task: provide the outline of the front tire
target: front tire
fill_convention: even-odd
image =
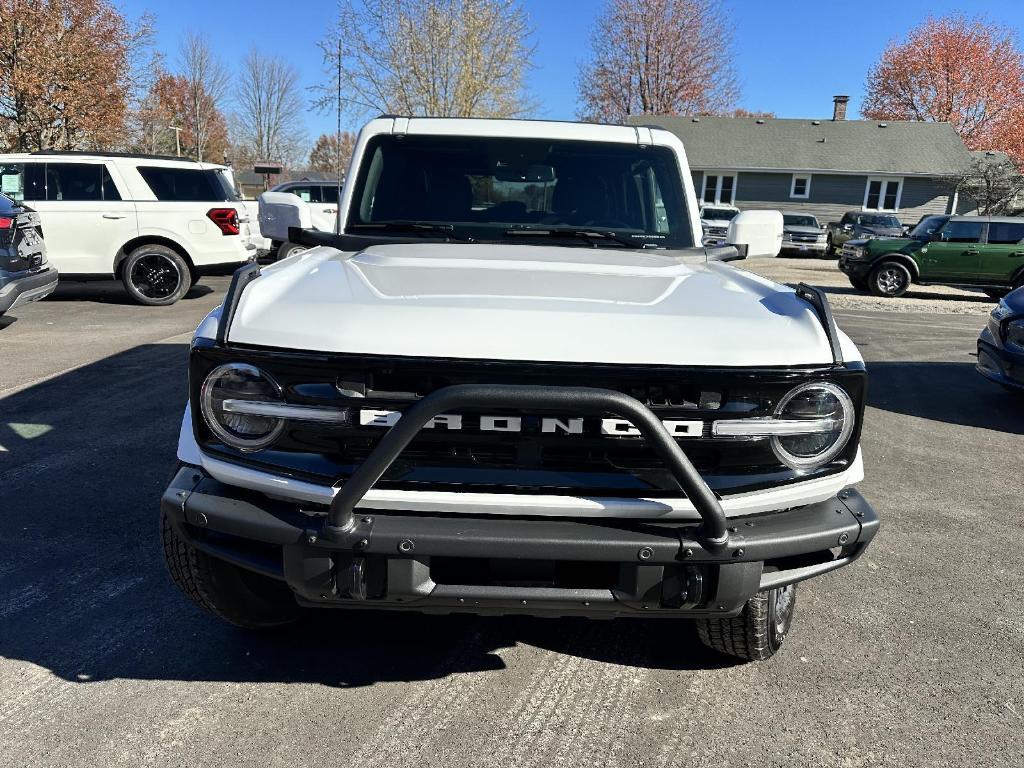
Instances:
[[[826,248],[825,253],[826,257],[835,257],[836,251],[833,241],[832,235],[828,234],[826,242]]]
[[[858,290],[863,291],[868,291],[868,284],[866,280],[861,277],[849,276],[849,281],[852,287]]]
[[[285,583],[241,568],[198,551],[177,533],[165,515],[161,514],[161,537],[166,565],[173,582],[184,594],[205,611],[233,625],[248,629],[264,629],[292,623],[298,618],[300,610],[290,590]]]
[[[885,261],[876,266],[871,272],[868,279],[868,288],[874,296],[893,298],[901,296],[906,293],[912,283],[912,276],[908,268],[897,261]]]
[[[183,297],[192,286],[192,273],[185,259],[172,249],[159,245],[144,245],[132,251],[125,260],[122,266],[122,281],[126,290],[133,300],[140,304],[148,306],[167,306],[175,303]]]
[[[740,615],[732,618],[718,619],[702,619],[697,622],[698,635],[703,643],[717,652],[747,661],[767,660],[778,651],[790,630],[795,612],[797,585],[793,584],[759,593],[747,601]]]
[[[279,248],[277,254],[276,261],[280,261],[293,255],[309,250],[308,246],[303,245],[290,242],[285,242]]]

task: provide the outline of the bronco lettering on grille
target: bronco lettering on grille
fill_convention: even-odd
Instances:
[[[579,435],[584,433],[584,418],[568,418],[542,417],[540,421],[540,433],[553,434],[557,433]],[[481,415],[479,419],[479,432],[522,432],[522,418],[517,416],[501,416]],[[359,413],[359,426],[381,427],[388,428],[394,426],[401,417],[401,412],[391,410],[361,409]],[[674,437],[701,437],[705,422],[697,420],[661,420],[667,431]],[[640,431],[625,419],[604,418],[600,420],[600,431],[603,436],[640,437]],[[433,418],[424,428],[441,428],[451,431],[461,431],[463,427],[463,416],[456,414],[442,414]]]

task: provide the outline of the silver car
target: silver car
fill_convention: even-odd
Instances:
[[[783,239],[780,255],[805,255],[823,257],[826,253],[827,245],[825,232],[815,216],[801,213],[783,211]]]

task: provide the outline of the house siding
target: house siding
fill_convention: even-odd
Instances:
[[[789,210],[813,214],[823,223],[839,220],[846,211],[862,209],[868,175],[813,173],[809,199],[790,199],[792,173],[746,172],[741,171],[737,173],[736,204],[741,209],[770,209]],[[916,177],[905,177],[903,183],[900,206],[896,214],[903,223],[915,224],[921,216],[947,213],[950,203],[950,193],[947,185],[940,179]],[[704,172],[698,170],[693,172],[695,190],[699,199]]]

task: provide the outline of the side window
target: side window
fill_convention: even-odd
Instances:
[[[41,163],[16,163],[14,164],[0,164],[0,192],[19,202],[26,200],[32,201],[45,199],[45,189]]]
[[[1020,243],[1024,238],[1024,221],[1019,223],[1013,222],[991,222],[989,225],[988,240],[988,244],[999,245],[1014,245]]]
[[[103,199],[106,201],[119,201],[122,199],[112,178],[107,167],[104,164],[102,171],[102,187]]]
[[[949,221],[941,231],[940,235],[942,242],[959,243],[980,243],[983,227],[982,222],[964,221]]]
[[[46,163],[46,201],[103,201],[103,173],[105,169],[101,164],[68,163]]]
[[[845,214],[840,221],[840,225],[843,226],[852,225],[854,220],[853,216],[849,214]]]
[[[297,196],[305,202],[314,202],[311,188],[307,187],[293,187],[287,191]]]
[[[328,204],[336,204],[338,201],[338,190],[336,186],[322,186],[321,188],[322,202]]]
[[[138,171],[158,200],[177,202],[224,202],[233,200],[233,193],[222,183],[220,175],[216,170],[211,170],[171,167],[153,167],[139,166]]]

